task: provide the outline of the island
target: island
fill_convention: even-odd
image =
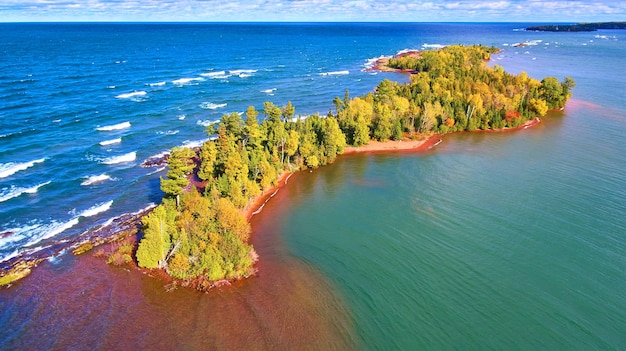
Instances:
[[[525,74],[511,75],[499,66],[489,67],[486,63],[497,48],[478,45],[471,46],[453,45],[438,49],[393,56],[379,62],[378,69],[411,72],[410,81],[404,84],[385,79],[368,94],[351,98],[347,89],[342,98],[338,96],[332,102],[333,106],[326,115],[295,116],[295,106],[289,102],[282,107],[266,101],[260,111],[250,105],[244,115],[233,113],[223,115],[219,122],[207,127],[208,140],[198,149],[175,147],[159,164],[165,160],[169,166],[166,176],[161,178],[162,202],[127,219],[114,235],[97,235],[72,244],[74,254],[81,255],[104,243],[95,253],[114,265],[133,266],[166,281],[169,288],[188,287],[204,291],[255,275],[255,262],[260,259],[249,242],[251,231],[249,221],[288,179],[290,173],[332,164],[343,153],[426,149],[440,142],[443,134],[455,132],[496,131],[517,129],[534,124],[550,110],[563,108],[575,84],[568,76],[562,82],[551,76],[539,81]],[[17,263],[0,275],[0,284],[7,284],[26,275],[32,266]]]
[[[626,29],[626,22],[598,22],[596,23],[589,23],[567,24],[547,25],[535,26],[527,27],[526,30],[531,31],[538,31],[561,32],[587,32],[596,31],[600,29]]]

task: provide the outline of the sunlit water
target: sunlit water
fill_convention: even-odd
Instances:
[[[369,91],[382,78],[405,80],[404,76],[362,72],[367,59],[427,44],[480,43],[504,49],[491,61],[515,73],[525,70],[533,77],[571,75],[578,85],[565,111],[550,113],[538,127],[515,132],[447,135],[433,150],[422,154],[341,156],[334,165],[295,175],[252,221],[261,258],[259,277],[206,295],[188,291],[164,292],[160,283],[135,271],[108,268],[98,260],[60,255],[8,290],[0,291],[2,348],[109,348],[115,342],[131,347],[177,348],[326,349],[576,349],[619,350],[626,347],[626,147],[622,141],[626,131],[625,61],[626,45],[619,30],[590,33],[539,33],[516,31],[520,24],[479,25],[457,24],[407,25],[390,24],[324,25],[176,25],[140,26],[118,25],[42,27],[2,25],[0,68],[1,81],[0,206],[0,253],[5,259],[76,234],[121,213],[137,210],[158,199],[158,171],[137,167],[145,158],[184,142],[204,139],[203,122],[269,100],[280,105],[291,99],[299,113],[327,112],[333,97],[348,89],[355,95]],[[532,45],[514,48],[510,44],[533,40]]]

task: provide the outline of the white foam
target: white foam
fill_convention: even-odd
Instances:
[[[172,81],[172,83],[178,86],[182,86],[190,84],[197,82],[204,81],[204,78],[196,77],[194,78],[182,78]]]
[[[382,55],[381,56],[367,59],[364,65],[365,69],[369,69],[373,68],[380,59],[386,58],[386,56]]]
[[[440,49],[445,47],[447,45],[439,44],[432,44],[424,43],[422,46],[423,48],[428,49]]]
[[[0,262],[8,261],[9,260],[20,255],[18,250],[16,249],[11,253],[4,257],[0,258]]]
[[[179,130],[169,130],[167,131],[159,131],[155,133],[158,135],[175,135],[179,133]]]
[[[262,90],[259,92],[270,94],[277,90],[277,88],[274,88],[270,89]]]
[[[114,139],[103,141],[99,143],[102,146],[106,146],[121,143],[122,139],[120,138],[116,138],[118,139]]]
[[[151,87],[156,87],[165,86],[166,84],[166,82],[164,81],[160,82],[152,83],[150,83],[147,85]]]
[[[123,122],[118,124],[105,126],[99,127],[96,128],[97,131],[110,131],[126,129],[131,127],[131,123],[129,122]]]
[[[38,189],[52,182],[48,181],[34,186],[25,188],[21,187],[17,187],[12,185],[10,188],[4,189],[0,192],[0,202],[3,202],[13,198],[18,197],[23,194],[32,194],[37,193]]]
[[[60,222],[54,221],[49,224],[41,224],[30,226],[25,230],[22,228],[19,230],[27,232],[32,233],[30,241],[23,246],[25,247],[29,247],[37,244],[42,241],[53,237],[69,229],[79,223],[79,217],[75,217],[66,222]]]
[[[194,148],[201,147],[206,141],[210,140],[208,137],[207,139],[192,141],[187,140],[183,142],[182,146],[185,147],[190,148]]]
[[[102,174],[98,175],[93,175],[86,178],[80,185],[83,186],[93,185],[94,184],[112,179],[109,175],[105,174]]]
[[[205,77],[212,79],[225,79],[231,77],[231,74],[228,74],[224,71],[216,71],[218,72],[213,72],[199,74],[202,76]]]
[[[8,177],[16,173],[27,169],[35,165],[35,164],[44,162],[46,158],[41,158],[43,159],[39,159],[27,162],[19,163],[11,162],[3,164],[0,164],[0,178]]]
[[[229,73],[235,75],[246,74],[250,74],[258,72],[258,70],[254,69],[240,69],[238,70],[230,70]]]
[[[319,75],[324,76],[342,75],[348,75],[350,72],[347,70],[343,70],[341,71],[325,72],[319,73]]]
[[[126,154],[118,156],[109,157],[102,160],[101,161],[102,164],[111,165],[115,164],[131,162],[135,160],[136,158],[136,152],[131,152]]]
[[[213,124],[219,122],[215,120],[199,120],[195,123],[200,126],[208,127]]]
[[[149,176],[154,174],[159,173],[167,169],[167,167],[165,166],[163,167],[157,168],[157,169],[147,174]]]
[[[116,98],[121,99],[129,99],[138,97],[142,97],[147,95],[147,92],[145,91],[133,91],[135,92],[121,94],[117,95]]]
[[[179,115],[178,118],[180,120],[184,120],[186,117],[186,115],[182,114],[184,115]]]
[[[217,104],[210,102],[204,102],[200,104],[199,107],[203,109],[209,109],[213,110],[227,106],[227,103]]]
[[[151,156],[146,159],[146,161],[151,160],[156,160],[161,159],[166,156],[170,154],[170,151],[168,150]]]
[[[82,212],[78,217],[91,217],[100,213],[107,211],[111,206],[113,202],[111,199],[110,201],[92,206],[92,207]]]

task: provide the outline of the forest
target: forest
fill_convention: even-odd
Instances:
[[[378,141],[423,138],[434,133],[496,129],[519,126],[532,118],[545,115],[548,110],[563,108],[575,84],[568,76],[561,82],[551,76],[539,81],[525,74],[511,75],[498,66],[490,67],[486,63],[496,48],[454,45],[441,49],[421,52],[419,57],[397,57],[389,60],[389,67],[413,71],[409,83],[403,84],[384,79],[371,93],[351,99],[348,92],[332,101],[333,106],[326,115],[296,116],[294,106],[289,102],[282,107],[266,101],[260,111],[251,105],[244,114],[232,113],[223,115],[219,122],[206,128],[210,139],[197,150],[180,147],[172,148],[169,158],[167,175],[161,179],[161,188],[164,193],[163,201],[153,212],[143,218],[143,234],[135,254],[136,261],[140,267],[163,270],[173,277],[185,281],[196,280],[199,288],[209,289],[215,281],[241,279],[254,274],[257,255],[248,241],[251,230],[243,209],[265,190],[272,188],[282,173],[317,167],[332,163],[347,145],[360,146],[374,139]]]

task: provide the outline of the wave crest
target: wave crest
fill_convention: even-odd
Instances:
[[[341,70],[343,71],[339,71],[325,72],[319,73],[319,75],[324,76],[344,75],[348,75],[350,72],[347,70]]]
[[[10,188],[4,189],[0,192],[0,202],[3,202],[13,198],[21,196],[23,194],[32,194],[37,193],[38,189],[46,185],[51,183],[51,181],[49,181],[30,187],[25,188],[23,187],[19,187],[11,186]]]
[[[227,107],[227,103],[217,104],[210,102],[204,102],[200,104],[199,107],[203,109],[210,109],[212,110],[225,107],[226,105]]]
[[[44,162],[46,158],[41,158],[43,159],[39,159],[27,162],[19,163],[11,162],[3,164],[0,164],[0,178],[8,177],[16,173],[27,169],[35,165],[35,164]]]
[[[105,181],[113,179],[108,175],[106,174],[101,174],[99,175],[93,175],[86,178],[80,185],[82,186],[86,186]]]
[[[112,131],[126,129],[131,127],[131,123],[127,121],[128,122],[117,123],[119,124],[105,126],[99,127],[96,128],[97,131]]]
[[[131,152],[126,154],[118,156],[115,156],[103,159],[100,163],[108,165],[131,162],[135,160],[136,158],[136,152]]]

